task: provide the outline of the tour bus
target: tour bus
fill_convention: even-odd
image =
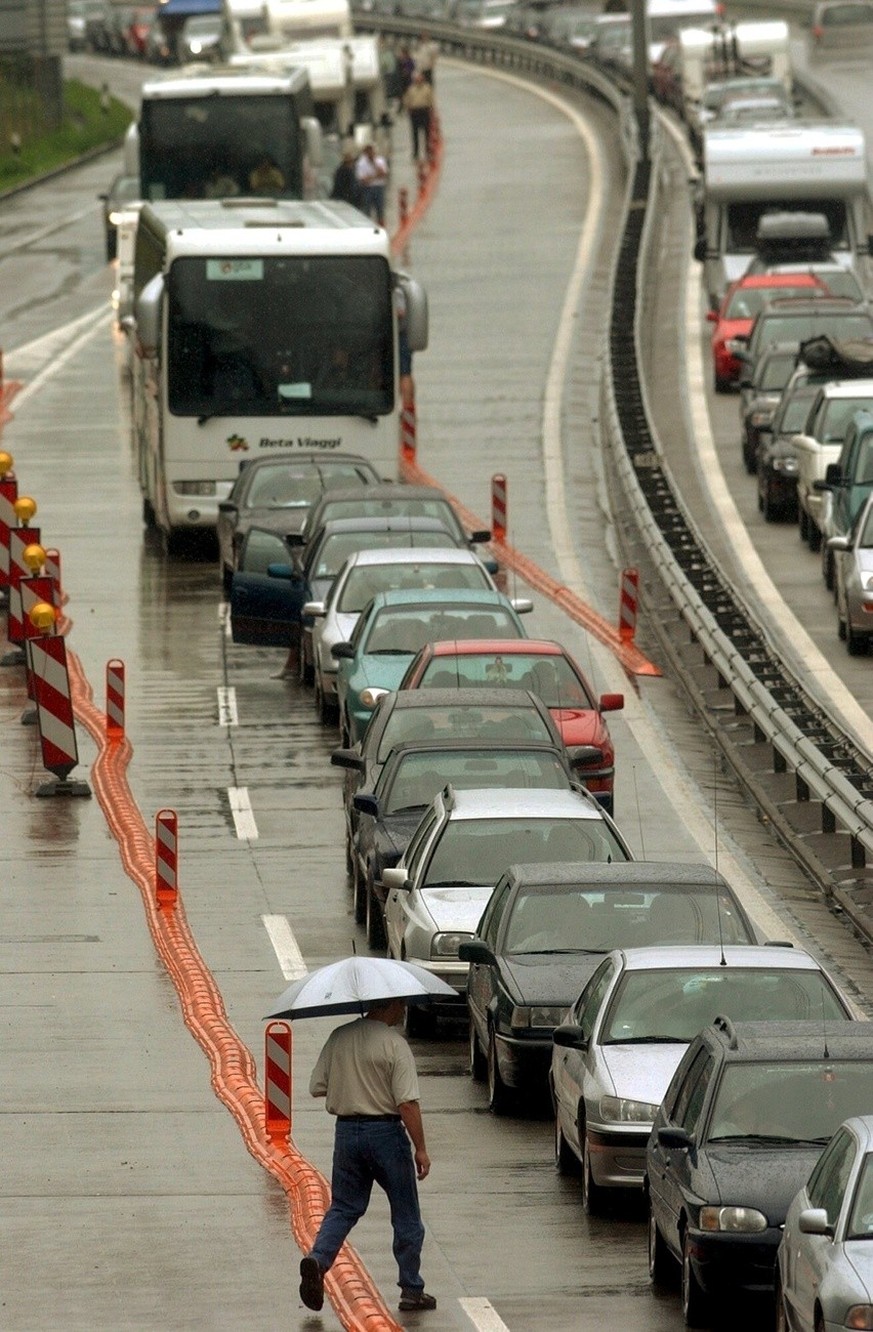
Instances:
[[[278,40],[280,47],[295,41],[324,37],[352,37],[353,29],[349,0],[221,0],[222,37],[221,47],[225,57],[250,49],[257,50],[262,39]]]
[[[306,70],[287,68],[272,72],[197,64],[145,81],[139,120],[130,126],[125,141],[125,165],[130,174],[140,176],[140,197],[145,200],[210,197],[220,194],[267,194],[298,200],[315,193],[315,169],[321,161],[321,137]]]
[[[427,346],[427,302],[421,286],[408,275],[391,271],[388,234],[346,203],[245,199],[144,203],[137,230],[134,281],[134,315],[129,328],[134,343],[133,408],[135,444],[145,521],[164,532],[170,550],[186,532],[215,527],[218,503],[227,496],[242,460],[283,452],[322,450],[364,455],[388,479],[397,477],[399,429],[398,360],[398,310],[404,309],[406,334],[411,352]]]

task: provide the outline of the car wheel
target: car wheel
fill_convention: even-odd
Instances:
[[[821,550],[822,536],[821,532],[812,520],[810,519],[808,523],[808,544],[810,549],[813,553],[817,553]]]
[[[801,540],[808,544],[810,539],[810,524],[808,515],[801,505],[798,512],[799,534]]]
[[[753,475],[757,472],[757,456],[756,449],[748,439],[744,438],[742,447],[744,463],[748,474]]]
[[[654,1285],[662,1287],[667,1285],[674,1278],[675,1268],[670,1254],[657,1223],[650,1196],[648,1202],[648,1226],[647,1230],[648,1252],[648,1267],[650,1279]]]
[[[841,641],[845,641],[847,634],[845,618],[838,614],[838,636]]]
[[[770,523],[776,520],[779,516],[779,507],[773,502],[769,485],[765,489],[762,504],[762,508],[765,521]]]
[[[723,378],[715,374],[713,382],[715,393],[720,394],[728,393],[731,389],[731,379]]]
[[[580,1124],[580,1139],[582,1147],[582,1200],[583,1208],[587,1215],[594,1216],[601,1214],[604,1208],[605,1200],[605,1190],[594,1181],[592,1172],[590,1148],[584,1120]]]
[[[559,1174],[563,1176],[578,1174],[579,1170],[578,1160],[566,1142],[560,1122],[559,1113],[556,1108],[554,1124],[554,1147],[555,1167]]]
[[[497,1056],[496,1039],[493,1029],[489,1029],[489,1036],[487,1056],[487,1076],[489,1109],[496,1115],[504,1115],[509,1113],[513,1107],[513,1098],[510,1090],[504,1082],[500,1073]]]
[[[230,597],[231,590],[234,574],[234,570],[225,564],[222,564],[222,586],[226,597]]]
[[[847,651],[850,656],[859,656],[867,654],[868,640],[866,636],[862,636],[855,633],[852,627],[851,621],[847,615],[846,622],[846,631],[845,638]]]
[[[775,1326],[776,1332],[790,1332],[790,1326],[786,1309],[782,1285],[777,1266],[777,1270],[775,1290]]]
[[[683,1247],[681,1273],[681,1299],[683,1315],[686,1327],[704,1327],[708,1321],[708,1301],[693,1271],[691,1262],[690,1241],[687,1232],[683,1238]]]
[[[113,261],[117,255],[117,241],[116,228],[106,228],[105,239],[105,250],[107,263]]]
[[[470,1018],[469,1027],[469,1072],[474,1081],[485,1082],[487,1075],[487,1062],[481,1050],[473,1021]]]
[[[363,924],[366,918],[366,882],[359,864],[355,858],[353,877],[353,912],[356,923]]]
[[[411,1038],[431,1038],[435,1035],[436,1019],[430,1008],[418,1005],[407,1005],[405,1024],[406,1034]]]
[[[316,710],[321,721],[327,725],[336,719],[337,707],[325,694],[322,686],[320,674],[316,673],[315,678],[315,702]]]
[[[301,634],[299,653],[299,659],[300,679],[302,684],[306,686],[312,686],[314,682],[314,670],[313,663],[308,659],[304,645],[307,637],[305,634]]]
[[[366,934],[368,944],[371,948],[382,951],[387,943],[381,906],[376,896],[374,887],[372,866],[368,866],[365,896]]]
[[[156,525],[156,517],[154,509],[149,499],[144,497],[142,503],[142,520],[145,526],[150,529],[154,529]]]
[[[835,567],[833,557],[827,552],[825,552],[822,564],[823,576],[826,588],[833,592],[835,585]]]

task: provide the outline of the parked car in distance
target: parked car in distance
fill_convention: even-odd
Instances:
[[[848,534],[830,538],[828,542],[829,551],[834,562],[835,591],[839,636],[846,644],[848,653],[854,656],[866,653],[873,639],[873,494],[868,498]]]
[[[824,481],[815,483],[815,488],[822,493],[829,493],[829,503],[824,511],[823,536],[827,538],[822,544],[822,573],[827,589],[832,590],[835,584],[835,549],[828,544],[831,537],[848,537],[860,512],[873,488],[873,412],[862,409],[854,414],[848,426],[838,461],[827,466]]]
[[[550,709],[566,745],[578,749],[575,772],[609,812],[613,813],[614,748],[603,713],[623,709],[623,694],[603,694],[598,699],[579,665],[562,645],[548,640],[500,640],[438,641],[425,644],[409,666],[398,688],[409,689],[489,687],[493,686],[529,689],[540,696]]]
[[[106,258],[108,263],[117,257],[117,230],[121,213],[131,204],[139,199],[140,183],[139,177],[119,172],[113,179],[107,191],[101,193],[97,196],[102,205],[102,216]]]
[[[824,1149],[811,1174],[790,1205],[777,1255],[776,1326],[779,1332],[819,1332],[823,1329],[873,1328],[873,1115],[865,1114],[845,1120]]]
[[[67,7],[67,39],[68,49],[72,52],[82,51],[87,48],[86,31],[86,0],[68,0]]]
[[[831,296],[822,292],[814,297],[771,298],[756,316],[749,336],[735,339],[735,352],[752,368],[764,348],[772,345],[793,343],[798,346],[805,340],[826,334],[832,339],[873,341],[873,315],[865,304],[858,304],[850,298]]]
[[[384,901],[383,870],[397,863],[430,804],[447,785],[464,790],[485,788],[568,790],[574,783],[566,752],[561,746],[518,742],[487,742],[480,739],[413,742],[392,749],[372,790],[361,789],[352,800],[358,816],[352,852],[356,919],[365,919],[370,947],[385,947],[383,916]]]
[[[590,1213],[602,1207],[608,1189],[640,1186],[643,1182],[646,1144],[658,1107],[688,1043],[721,1014],[735,1021],[801,1021],[824,1012],[824,1022],[851,1020],[851,1010],[827,975],[809,955],[791,948],[727,946],[719,944],[614,950],[594,974],[573,1009],[569,1022],[555,1030],[551,1077],[556,1117],[566,1149],[582,1163],[583,1204]]]
[[[324,522],[333,519],[352,517],[424,517],[438,520],[462,542],[471,545],[480,544],[491,540],[491,532],[485,529],[467,532],[450,502],[437,487],[383,483],[368,489],[366,497],[357,489],[349,491],[339,489],[323,496],[320,502],[314,505],[301,531],[300,544],[304,544]]]
[[[798,344],[790,343],[767,348],[763,351],[752,373],[740,378],[740,410],[742,458],[748,473],[755,474],[757,467],[757,455],[762,433],[769,428],[785,387],[797,365]]]
[[[707,312],[707,320],[714,325],[711,342],[713,361],[713,379],[715,392],[725,392],[737,384],[741,376],[742,363],[730,345],[734,339],[749,336],[754,320],[766,303],[775,296],[792,297],[813,291],[827,292],[825,285],[818,279],[806,274],[790,275],[748,274],[729,285],[718,311]]]
[[[466,988],[470,1020],[470,1072],[475,1079],[488,1078],[489,1104],[496,1114],[513,1107],[517,1099],[541,1098],[550,1084],[553,1029],[560,1024],[605,954],[614,948],[696,942],[755,943],[755,931],[725,879],[708,866],[631,862],[607,864],[574,863],[512,866],[500,878],[473,939],[461,946],[459,956],[471,964]]]
[[[465,992],[468,964],[459,960],[458,947],[471,938],[498,880],[509,865],[557,861],[620,861],[633,859],[629,848],[607,813],[585,792],[492,789],[457,791],[450,787],[434,800],[397,865],[384,871],[386,931],[390,956],[412,960],[433,971],[457,990],[460,1003]]]
[[[823,55],[847,55],[855,57],[864,52],[873,42],[873,4],[866,0],[819,0],[813,11],[810,26],[810,54],[814,56]]]
[[[218,61],[221,57],[222,18],[220,11],[213,14],[196,15],[186,19],[178,38],[178,58],[184,63],[188,61]]]
[[[873,1029],[869,1022],[810,1021],[737,1023],[721,1016],[691,1043],[674,1075],[656,1117],[646,1152],[646,1188],[649,1206],[649,1266],[656,1284],[672,1278],[674,1260],[680,1264],[683,1310],[687,1326],[707,1325],[716,1302],[745,1292],[772,1299],[777,1251],[789,1205],[842,1120],[865,1112],[873,1102]]]

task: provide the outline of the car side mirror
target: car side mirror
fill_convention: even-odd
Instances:
[[[355,655],[355,650],[352,644],[348,642],[339,642],[331,646],[331,656],[336,660],[353,660]],[[307,610],[304,606],[304,614]]]
[[[851,541],[847,536],[842,535],[829,538],[826,543],[828,551],[845,553],[852,549],[852,545]]]
[[[386,867],[382,873],[382,882],[385,888],[389,890],[394,889],[408,891],[412,888],[412,882],[407,876],[407,872],[405,868],[397,867]]]
[[[572,767],[585,766],[603,761],[603,753],[600,746],[588,745],[567,746],[567,755]]]
[[[839,463],[832,463],[827,465],[824,478],[826,487],[831,486],[838,486],[842,484],[843,478],[841,468]]]
[[[620,693],[609,693],[601,695],[599,702],[599,709],[602,713],[622,710],[624,706],[624,695]]]
[[[801,1211],[798,1217],[798,1228],[801,1233],[822,1236],[833,1237],[834,1230],[829,1221],[827,1210],[821,1208],[809,1208]]]
[[[268,577],[276,579],[283,579],[289,581],[300,580],[300,575],[292,566],[282,563],[277,562],[268,564],[267,571]]]
[[[342,748],[333,751],[330,757],[330,761],[332,765],[363,773],[366,769],[366,761],[358,751],[350,748]]]
[[[533,611],[533,604],[531,600],[526,598],[511,598],[511,605],[518,615],[530,613]]]
[[[294,533],[286,536],[287,544],[291,547],[303,547],[306,543],[306,539],[302,533]]]
[[[311,601],[304,603],[301,614],[305,617],[314,618],[323,618],[326,613],[325,602]]]
[[[583,1032],[582,1028],[576,1024],[566,1023],[555,1028],[552,1034],[553,1043],[558,1046],[583,1052],[587,1050],[589,1043]]]
[[[704,262],[707,254],[706,238],[698,238],[695,243],[693,249],[693,258],[699,262]]]
[[[497,560],[490,558],[481,561],[487,572],[493,575],[497,574],[499,571],[499,564]]]
[[[377,797],[372,793],[356,793],[353,798],[353,806],[357,812],[376,818],[379,814],[379,803]]]
[[[714,324],[718,322],[718,312],[711,309],[706,312],[706,321]]]
[[[658,1143],[664,1148],[679,1150],[690,1150],[694,1145],[694,1140],[692,1135],[682,1128],[671,1126],[658,1128],[657,1133]]]
[[[221,513],[238,513],[238,506],[232,500],[221,500],[218,504],[218,511]]]
[[[468,536],[468,541],[472,544],[486,543],[492,541],[492,532],[488,529],[480,529],[469,532]]]
[[[476,964],[493,965],[496,960],[492,951],[488,945],[480,939],[474,939],[460,943],[458,955],[460,960]]]

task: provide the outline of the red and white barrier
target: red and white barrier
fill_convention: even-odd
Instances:
[[[155,821],[155,889],[158,906],[162,909],[168,909],[175,906],[178,892],[178,817],[175,811],[167,808],[157,813]]]
[[[123,738],[125,731],[125,663],[119,659],[111,659],[106,666],[106,733],[108,738],[115,740]]]
[[[505,542],[507,533],[507,477],[503,474],[494,474],[492,477],[491,492],[492,524],[493,539],[500,542]]]
[[[54,604],[59,610],[67,599],[63,591],[61,572],[61,557],[59,551],[54,548],[47,548],[45,552],[45,574],[52,578],[55,589]]]
[[[627,643],[634,640],[636,630],[639,586],[639,574],[637,568],[627,568],[622,571],[620,590],[619,625],[619,636],[622,642]]]
[[[408,189],[404,187],[399,189],[398,194],[398,210],[399,222],[401,226],[405,225],[408,219],[409,210],[408,203]]]
[[[55,628],[56,614],[53,602],[53,584],[51,579],[43,575],[23,578],[19,585],[22,609],[22,619],[25,647],[27,640],[39,637],[47,633],[53,633]],[[29,699],[35,699],[33,679],[27,652],[25,661],[27,692]],[[31,724],[37,721],[36,711],[27,711],[22,718],[23,724]]]
[[[402,404],[400,416],[401,428],[401,452],[403,457],[410,461],[414,460],[417,446],[416,431],[416,411],[414,402]]]
[[[37,719],[44,767],[57,776],[58,782],[45,784],[37,789],[37,796],[61,794],[76,795],[91,795],[87,782],[69,782],[69,774],[78,763],[78,757],[65,640],[59,635],[45,635],[27,639],[26,646],[37,711]]]
[[[292,1035],[290,1025],[284,1022],[270,1022],[265,1031],[265,1126],[267,1137],[272,1140],[288,1138],[291,1130],[292,1046]]]
[[[19,650],[6,654],[0,664],[11,665],[20,664],[23,659],[20,650],[25,640],[20,583],[23,579],[30,577],[32,569],[24,557],[25,550],[32,545],[40,545],[40,528],[22,526],[11,528],[9,536],[9,603],[7,633],[9,643]],[[20,505],[22,501],[18,500],[16,505]]]
[[[10,581],[9,541],[11,529],[19,524],[14,506],[18,496],[18,484],[16,478],[5,472],[0,478],[0,590],[8,589]],[[5,455],[0,454],[0,459]]]

